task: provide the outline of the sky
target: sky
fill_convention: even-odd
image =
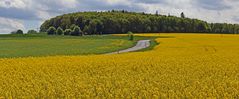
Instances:
[[[179,16],[181,12],[184,12],[185,16],[191,18],[196,18],[204,20],[209,22],[230,23],[234,23],[239,24],[239,11],[238,7],[239,3],[239,0],[0,0],[0,34],[4,34],[9,33],[18,29],[22,29],[25,33],[28,30],[33,29],[38,30],[41,24],[46,20],[53,17],[63,14],[82,11],[105,11],[114,9],[117,10],[125,10],[139,12],[154,13],[157,11],[161,14],[166,15],[170,14],[171,15]]]

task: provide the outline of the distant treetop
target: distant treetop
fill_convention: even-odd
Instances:
[[[205,33],[203,32],[212,33],[239,33],[239,25],[237,24],[215,23],[209,23],[205,21],[196,19],[187,18],[183,12],[181,13],[181,17],[172,16],[160,15],[158,11],[156,11],[156,14],[149,14],[141,12],[131,12],[124,10],[111,10],[113,11],[101,12],[81,12],[66,14],[52,18],[44,22],[41,26],[40,31],[45,32],[51,27],[50,31],[54,33],[54,30],[60,27],[63,31],[67,31],[67,32],[71,31],[66,29],[71,29],[72,32],[75,26],[78,26],[82,31],[82,33],[90,35],[91,34],[106,34],[125,33],[129,31],[131,31],[134,33],[156,33],[161,32],[194,33]]]

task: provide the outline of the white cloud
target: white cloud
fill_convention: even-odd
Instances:
[[[27,1],[28,0],[1,0],[0,3],[0,7],[9,8],[18,8],[23,9],[27,7],[27,3],[26,5]]]
[[[48,12],[40,10],[35,13],[39,16],[37,17],[43,20],[46,19],[49,19],[51,16]]]
[[[173,15],[179,16],[181,12],[185,13],[187,17],[200,19],[205,20],[209,22],[220,22],[239,23],[239,8],[238,10],[239,0],[216,0],[218,1],[212,0],[0,0],[0,17],[10,20],[18,19],[17,22],[23,24],[24,21],[26,25],[29,20],[32,20],[42,22],[45,20],[58,15],[79,11],[96,11],[98,10],[103,11],[115,9],[122,9],[132,11],[141,11],[139,12],[145,11],[148,13],[154,13],[158,10],[160,14],[166,15],[169,13]],[[1,31],[8,31],[2,28]],[[1,22],[1,28],[3,26],[3,22]],[[3,27],[6,27],[10,25],[7,25]],[[21,23],[19,20],[22,20]]]
[[[24,31],[25,28],[23,24],[23,21],[18,20],[14,19],[12,19],[0,17],[0,33],[9,33],[15,30],[19,29],[23,29]]]
[[[75,0],[59,0],[62,6],[64,6],[66,8],[73,8],[77,7],[78,2]]]
[[[160,14],[169,15],[167,14],[178,16],[180,16],[180,13],[183,12],[185,13],[187,17],[192,18],[196,18],[210,22],[216,22],[225,23],[223,22],[232,23],[239,23],[239,9],[237,9],[238,4],[239,6],[239,1],[229,0],[219,0],[215,5],[214,0],[179,0],[163,0],[163,1],[151,3],[139,2],[138,4],[146,10],[147,12],[154,13],[158,10]],[[222,2],[224,3],[219,3],[219,1]],[[215,8],[219,7],[218,8],[218,9]]]
[[[125,5],[131,5],[131,3],[133,3],[128,0],[105,0],[104,2],[110,5],[124,4]],[[100,1],[102,2],[102,0],[97,0]]]

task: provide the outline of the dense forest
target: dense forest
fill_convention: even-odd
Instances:
[[[72,31],[73,35],[77,35],[75,31],[79,31],[83,34],[108,34],[125,33],[129,31],[136,33],[156,33],[161,32],[194,33],[222,33],[235,34],[239,33],[239,24],[215,23],[209,23],[205,21],[185,17],[184,13],[181,13],[181,17],[161,15],[157,12],[154,14],[139,13],[133,12],[124,11],[124,10],[120,11],[116,11],[112,10],[107,12],[81,12],[62,15],[51,19],[46,21],[41,25],[40,30],[41,32],[54,31],[52,32],[59,30],[61,35],[63,31],[67,32],[66,35],[70,35]]]

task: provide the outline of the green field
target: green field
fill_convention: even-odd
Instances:
[[[145,39],[151,39],[153,38],[139,37],[135,37],[135,41],[129,41],[127,36],[111,36],[113,35],[89,36],[80,37],[74,36],[48,36],[44,34],[39,34],[31,35],[27,34],[29,35],[0,35],[0,58],[24,57],[35,56],[45,56],[66,55],[83,55],[96,54],[100,54],[117,51],[121,49],[123,49],[131,47],[138,41],[136,40]]]

